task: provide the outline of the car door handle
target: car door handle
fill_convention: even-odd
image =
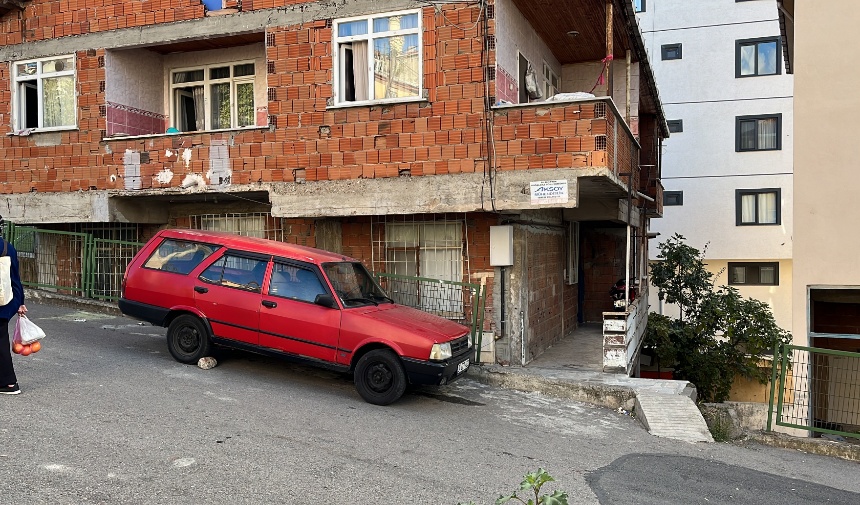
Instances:
[[[266,301],[262,301],[262,305],[268,308],[273,308],[277,307],[277,303],[273,301],[264,300]]]
[[[199,286],[195,286],[194,289],[197,293],[206,293],[208,292],[208,288],[203,287]]]

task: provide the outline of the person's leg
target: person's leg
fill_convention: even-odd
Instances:
[[[0,386],[4,386],[16,384],[17,380],[13,366],[11,353],[11,349],[8,326],[9,320],[5,319],[0,319]]]

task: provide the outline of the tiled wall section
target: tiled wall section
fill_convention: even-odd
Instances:
[[[519,97],[519,92],[517,78],[512,75],[498,64],[496,67],[496,98],[497,102],[503,100],[513,104],[518,103]]]
[[[164,133],[166,128],[167,118],[165,115],[109,102],[106,108],[106,113],[107,135],[111,136],[119,134],[138,135]]]

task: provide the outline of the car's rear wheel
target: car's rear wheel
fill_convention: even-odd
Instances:
[[[356,388],[361,397],[369,403],[377,405],[388,405],[398,400],[403,394],[407,385],[407,379],[402,365],[397,355],[390,350],[382,349],[377,349],[369,352],[360,358],[355,368],[354,379]]]
[[[189,364],[196,364],[200,358],[209,356],[211,347],[211,343],[206,326],[198,317],[186,314],[175,318],[169,326],[167,334],[167,343],[170,354],[179,362]]]

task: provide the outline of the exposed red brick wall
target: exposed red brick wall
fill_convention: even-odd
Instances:
[[[540,232],[526,231],[527,250],[526,267],[528,298],[528,315],[529,331],[527,341],[528,359],[538,356],[562,337],[564,333],[564,316],[563,275],[565,259],[565,237],[563,233],[546,231]]]
[[[610,289],[617,280],[624,277],[625,248],[625,236],[618,234],[611,234],[603,230],[581,225],[580,253],[583,267],[580,271],[580,282],[584,282],[584,296],[583,309],[585,322],[603,321],[602,313],[613,309],[612,301],[609,294]]]
[[[449,20],[464,23],[477,21],[478,8],[461,4],[444,6],[444,17],[431,8],[424,8],[424,85],[429,91],[429,102],[370,106],[327,110],[327,101],[332,95],[332,30],[326,20],[315,20],[297,26],[268,28],[266,55],[274,67],[268,76],[269,96],[268,109],[275,129],[196,134],[134,139],[101,141],[107,128],[104,86],[103,50],[77,52],[79,130],[63,132],[60,146],[36,147],[36,136],[0,136],[0,193],[43,192],[125,188],[123,154],[128,149],[150,155],[141,165],[141,188],[178,187],[187,173],[206,173],[211,142],[229,140],[233,184],[433,175],[481,171],[485,170],[484,89],[477,27],[466,31],[449,25]],[[607,133],[614,116],[595,118],[595,103],[532,106],[495,111],[496,166],[501,170],[609,165],[607,151],[595,150],[596,136]],[[11,122],[9,65],[0,65],[0,132],[8,133]],[[164,156],[167,150],[191,149],[191,164]],[[174,171],[174,177],[167,185],[157,181],[156,174],[165,168]],[[625,156],[631,144],[619,140],[619,156]],[[248,9],[274,2],[254,2]]]

